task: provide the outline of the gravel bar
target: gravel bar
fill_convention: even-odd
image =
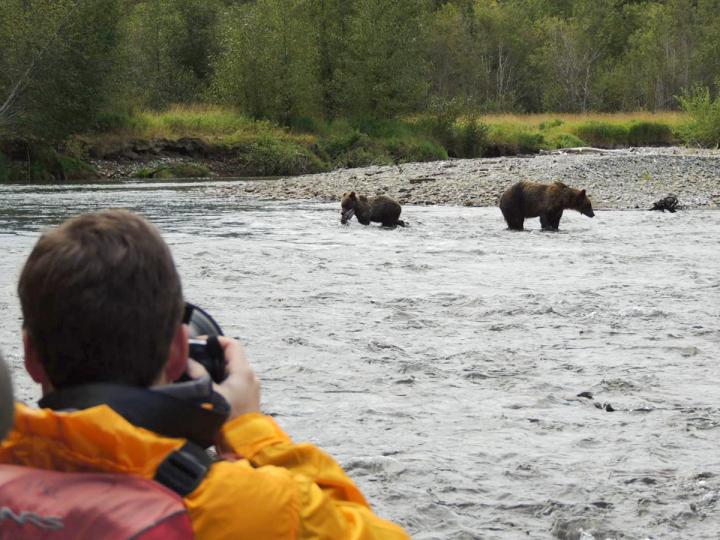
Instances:
[[[659,148],[635,148],[616,150],[580,148],[549,152],[537,155],[478,159],[466,159],[337,170],[326,173],[283,178],[276,181],[250,180],[225,188],[233,196],[251,196],[262,199],[285,200],[302,199],[324,201],[338,201],[343,192],[353,190],[366,195],[386,194],[403,204],[439,205],[494,206],[504,190],[519,180],[546,182],[560,180],[573,187],[586,188],[594,207],[600,209],[650,209],[653,202],[670,194],[676,195],[682,208],[717,207],[720,203],[720,151],[677,147]]]

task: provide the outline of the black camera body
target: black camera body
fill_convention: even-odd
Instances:
[[[204,310],[186,301],[183,322],[189,326],[190,333],[189,348],[189,357],[203,365],[214,382],[220,383],[227,378],[226,366],[223,349],[219,342],[218,337],[224,335],[222,330],[216,321]],[[198,339],[199,336],[206,336],[206,339]]]

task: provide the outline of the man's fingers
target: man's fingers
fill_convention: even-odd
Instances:
[[[209,376],[207,371],[202,364],[192,359],[188,359],[187,370],[187,374],[193,379],[198,379],[204,376]]]
[[[223,336],[218,336],[218,340],[223,350],[227,365],[228,372],[232,372],[249,368],[249,364],[245,356],[244,350],[240,342],[231,338]]]

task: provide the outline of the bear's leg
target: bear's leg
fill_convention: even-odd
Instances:
[[[541,229],[543,230],[547,230],[550,228],[549,221],[546,214],[541,214],[540,217]]]
[[[396,220],[388,220],[381,222],[381,223],[383,227],[394,228],[398,226],[405,227],[406,225],[404,221],[399,219],[394,219]]]
[[[543,230],[548,230],[555,231],[558,229],[560,218],[562,215],[562,210],[557,211],[549,212],[540,215],[541,226]]]
[[[524,220],[523,216],[514,215],[509,211],[502,209],[503,216],[508,226],[508,229],[515,230],[523,230]]]
[[[558,211],[553,213],[549,216],[548,216],[550,220],[550,225],[554,231],[559,229],[559,223],[561,218],[563,214],[563,210],[562,209]]]

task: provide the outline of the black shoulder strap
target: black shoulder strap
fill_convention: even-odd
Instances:
[[[194,491],[203,480],[209,471],[212,464],[212,459],[201,447],[187,440],[185,445],[178,450],[171,452],[156,470],[154,480],[175,492],[183,498]]]
[[[229,405],[219,394],[212,392],[203,398],[191,399],[182,399],[164,392],[144,388],[105,383],[94,383],[61,389],[45,396],[39,402],[40,407],[56,410],[77,409],[84,409],[103,404],[107,405],[133,425],[144,428],[164,436],[187,439],[204,448],[213,445],[214,438],[226,420],[229,412]],[[209,404],[212,408],[205,408],[202,404]]]

